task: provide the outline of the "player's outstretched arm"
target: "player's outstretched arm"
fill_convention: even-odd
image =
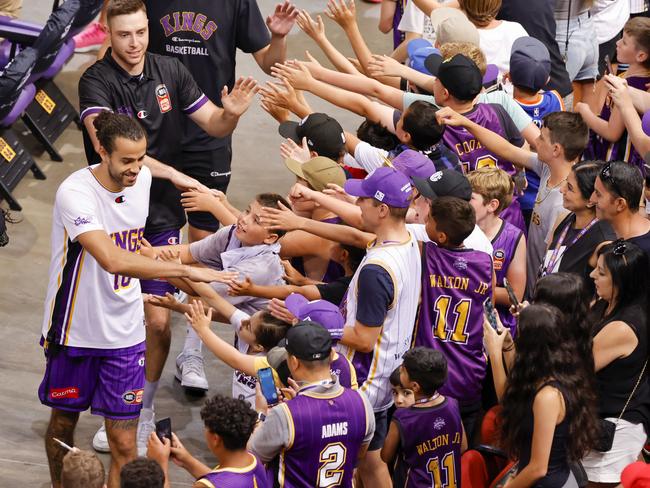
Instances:
[[[440,124],[458,127],[463,127],[473,134],[477,140],[491,152],[498,156],[524,168],[531,168],[530,162],[531,157],[535,155],[531,152],[516,146],[494,132],[471,121],[467,118],[448,107],[443,107],[435,114]]]
[[[95,258],[102,268],[109,273],[127,276],[142,279],[169,278],[188,278],[194,281],[207,282],[217,281],[219,282],[228,281],[236,276],[232,273],[223,272],[205,268],[198,268],[175,262],[167,262],[148,258],[136,253],[126,251],[116,246],[104,230],[94,230],[80,234],[77,238],[82,247]]]
[[[189,323],[199,336],[201,340],[212,353],[229,366],[251,376],[255,376],[257,372],[255,369],[255,356],[243,354],[234,347],[219,337],[210,329],[210,325],[212,317],[212,309],[205,310],[202,301],[193,301],[189,305],[189,310],[185,315]]]
[[[232,90],[229,93],[227,86],[224,86],[221,93],[221,101],[223,108],[219,108],[209,100],[197,110],[188,116],[207,133],[214,137],[224,137],[232,133],[237,125],[240,117],[247,111],[251,104],[258,89],[257,82],[251,77],[246,78],[240,77],[236,82]]]
[[[254,284],[248,276],[242,281],[234,281],[230,283],[228,294],[232,296],[248,296],[272,299],[275,298],[280,299],[284,299],[292,293],[298,293],[304,296],[309,300],[314,300],[321,299],[320,293],[315,285],[308,285],[302,286],[288,285],[266,286]]]
[[[286,39],[294,24],[298,15],[298,9],[290,2],[286,0],[284,2],[276,5],[273,14],[266,19],[266,24],[271,34],[271,43],[252,54],[259,66],[265,73],[270,74],[270,68],[276,63],[281,63],[285,61],[286,57],[287,41]]]

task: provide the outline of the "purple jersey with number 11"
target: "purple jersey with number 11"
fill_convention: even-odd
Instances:
[[[469,249],[444,249],[429,241],[423,245],[422,260],[422,297],[414,342],[415,346],[422,346],[440,350],[446,357],[448,364],[448,378],[440,393],[457,399],[460,404],[471,404],[481,399],[481,384],[486,372],[486,359],[483,348],[483,301],[492,298],[492,257],[486,253]]]
[[[291,442],[280,455],[279,483],[281,487],[295,488],[300,487],[327,487],[331,486],[352,487],[353,473],[361,446],[366,435],[368,418],[360,391],[345,388],[334,394],[322,394],[303,390],[293,399],[275,408],[286,408],[289,424]]]
[[[409,408],[397,408],[391,421],[397,424],[400,437],[400,457],[399,462],[403,464],[407,474],[403,487],[407,488],[436,487],[460,487],[461,473],[460,459],[461,455],[462,433],[463,428],[458,405],[454,399],[448,397],[440,404],[435,406],[420,408],[413,406]]]

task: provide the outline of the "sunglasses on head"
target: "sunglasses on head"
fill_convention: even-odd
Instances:
[[[621,194],[620,190],[612,174],[611,162],[607,162],[601,171],[600,176],[601,180],[608,182],[612,189],[616,194],[620,196]]]

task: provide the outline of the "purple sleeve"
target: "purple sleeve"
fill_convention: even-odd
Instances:
[[[110,91],[101,78],[95,74],[96,71],[91,68],[84,73],[79,81],[78,88],[80,111],[80,117],[82,121],[88,116],[99,113],[103,111],[113,111],[110,95]]]
[[[358,283],[356,320],[365,326],[374,327],[381,327],[384,323],[386,316],[394,298],[394,287],[392,278],[386,269],[377,264],[367,264],[362,269],[358,279]]]
[[[207,97],[202,91],[189,71],[179,60],[175,59],[177,68],[178,94],[183,112],[189,115],[195,112],[209,101]]]

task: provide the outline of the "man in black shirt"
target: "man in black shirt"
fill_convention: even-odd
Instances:
[[[221,105],[221,87],[235,84],[236,49],[252,54],[259,67],[268,74],[275,63],[284,63],[286,56],[286,38],[293,26],[298,12],[288,0],[276,6],[274,12],[265,21],[255,0],[145,0],[150,21],[150,52],[175,57],[188,69],[205,95],[216,105]],[[230,135],[215,138],[190,121],[185,125],[179,162],[184,173],[193,177],[207,187],[226,192],[230,180],[232,152]],[[189,327],[182,352],[177,359],[177,376],[184,387],[195,389],[208,389],[208,384],[204,374],[200,340],[193,329]],[[188,235],[190,243],[199,240],[219,229],[219,221],[210,212],[188,212]]]
[[[99,112],[107,110],[137,117],[147,133],[148,144],[145,164],[169,163],[168,171],[174,175],[180,175],[181,138],[188,119],[213,137],[225,137],[232,133],[240,117],[248,109],[256,90],[256,82],[250,78],[238,80],[230,92],[224,87],[221,92],[222,108],[215,106],[200,89],[187,69],[175,58],[147,53],[148,37],[148,21],[143,0],[113,0],[108,4],[107,19],[112,47],[101,60],[87,69],[79,83],[79,92],[81,116],[86,131],[84,141],[90,163],[98,160],[97,152],[98,146],[93,121]],[[153,398],[170,346],[169,313],[159,308],[145,304],[145,318],[147,323],[146,380],[143,402],[144,407],[138,434],[139,449],[142,453],[146,447],[147,431],[153,429]],[[154,178],[151,189],[149,214],[144,236],[152,245],[173,244],[178,243],[181,228],[185,223],[185,214],[181,205],[179,192],[173,184]],[[174,289],[167,282],[142,280],[141,285],[143,293],[163,294]],[[105,434],[101,431],[92,444],[99,450],[106,450]],[[186,177],[180,187],[189,188],[200,186],[195,180]]]

